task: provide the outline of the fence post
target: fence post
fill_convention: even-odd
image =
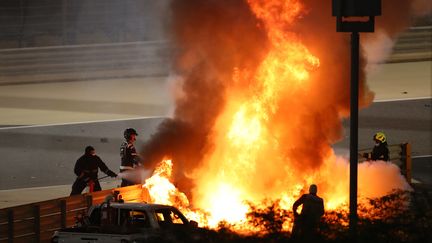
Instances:
[[[61,220],[61,229],[67,228],[66,227],[66,221],[67,215],[66,204],[66,200],[60,200],[60,204]]]
[[[92,206],[93,200],[92,199],[92,195],[87,195],[85,196],[87,208],[88,209]]]
[[[14,213],[12,209],[9,209],[7,214],[8,216],[8,243],[13,243],[14,239],[13,240],[14,236]]]
[[[40,206],[38,205],[34,205],[34,226],[35,238],[35,242],[40,242],[40,230],[41,232],[40,225]]]
[[[406,153],[405,158],[406,176],[407,181],[411,184],[412,174],[412,166],[411,149],[411,145],[410,143],[406,143],[405,146],[405,151]]]

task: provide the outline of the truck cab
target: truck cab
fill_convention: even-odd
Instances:
[[[168,241],[193,242],[200,238],[196,221],[189,221],[176,207],[157,204],[108,202],[100,205],[92,206],[88,211],[88,213],[79,224],[74,227],[56,231],[51,242],[69,242],[73,243],[78,242],[120,242],[124,243],[129,242],[163,242]]]

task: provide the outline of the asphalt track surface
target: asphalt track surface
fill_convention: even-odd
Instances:
[[[119,147],[122,141],[122,132],[126,127],[135,127],[140,135],[137,144],[137,148],[156,131],[157,125],[164,119],[160,117],[152,117],[123,120],[119,120],[46,126],[35,126],[0,129],[0,153],[2,157],[0,161],[2,169],[0,173],[0,190],[20,188],[62,185],[70,184],[74,181],[73,167],[77,158],[82,155],[85,146],[92,145],[96,148],[97,153],[113,171],[118,171],[119,161]],[[361,111],[359,117],[359,149],[369,148],[373,146],[372,136],[377,130],[386,132],[390,144],[394,144],[408,142],[412,143],[413,165],[413,177],[425,183],[432,183],[432,99],[419,99],[421,100],[399,101],[374,103],[369,107]],[[346,136],[338,143],[333,146],[338,154],[348,155],[349,147],[349,121],[343,121]]]
[[[412,147],[413,169],[412,174],[414,179],[426,184],[432,185],[432,99],[419,99],[415,100],[394,101],[384,102],[377,102],[365,109],[360,110],[359,115],[359,149],[364,149],[373,147],[374,143],[372,138],[376,131],[383,131],[387,136],[389,144],[411,143]],[[343,140],[333,146],[339,153],[349,155],[349,119],[342,122],[345,130],[345,136]]]
[[[148,118],[108,121],[104,122],[82,123],[48,126],[35,126],[29,127],[0,129],[0,153],[2,156],[1,160],[0,181],[0,190],[20,188],[62,185],[72,184],[75,178],[73,171],[76,160],[84,153],[84,149],[87,145],[91,145],[95,147],[97,153],[112,171],[118,171],[120,163],[120,146],[123,140],[123,132],[125,128],[132,127],[138,131],[139,135],[136,145],[139,149],[143,141],[147,140],[154,131],[163,118],[157,117]]]
[[[420,99],[416,100],[393,101],[385,102],[377,102],[364,109],[360,110],[359,115],[359,148],[361,149],[373,147],[374,143],[372,139],[376,131],[383,131],[387,136],[387,140],[389,144],[398,144],[408,142],[412,144],[412,156],[419,156],[432,155],[432,99]],[[338,149],[349,149],[349,120],[344,120],[343,123],[345,130],[345,138],[334,146]]]

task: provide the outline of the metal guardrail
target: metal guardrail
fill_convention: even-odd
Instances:
[[[64,46],[33,48],[24,48],[6,49],[0,50],[0,85],[9,84],[16,84],[71,81],[106,79],[118,78],[167,76],[169,73],[169,65],[171,56],[169,42],[163,41],[154,41],[104,44],[86,45]]]
[[[103,202],[106,196],[111,194],[117,190],[125,201],[134,202],[138,202],[149,201],[149,196],[147,191],[140,184],[132,186],[107,190],[45,201],[18,206],[8,208],[0,209],[0,243],[38,242],[49,242],[54,231],[64,228],[73,226],[75,222],[75,217],[80,214],[85,213],[88,208],[94,204],[99,204]]]
[[[393,46],[393,51],[387,61],[389,63],[407,62],[420,61],[428,61],[432,60],[432,25],[427,26],[422,26],[412,27],[405,32],[400,35],[394,47]]]
[[[412,177],[412,171],[411,144],[407,143],[402,143],[404,144],[396,144],[390,145],[388,146],[389,152],[389,162],[390,162],[396,165],[400,168],[401,172],[409,183],[411,183]],[[368,148],[370,149],[364,149],[357,151],[359,152],[358,156],[358,160],[360,163],[363,162],[367,161],[366,159],[361,156],[361,154],[371,152],[373,148]]]
[[[161,18],[157,15],[161,0],[156,1],[150,0],[130,0],[126,1],[118,0],[45,0],[42,4],[38,1],[22,0],[20,1],[0,1],[0,49],[7,48],[38,47],[43,46],[127,42],[159,39],[164,35],[161,26]],[[386,62],[400,62],[432,60],[432,18],[425,16],[425,17],[413,19],[413,26],[401,35],[394,48],[394,52]]]
[[[160,23],[157,9],[162,0],[155,1],[151,0],[130,0],[126,1],[118,0],[47,0],[43,1],[21,0],[19,1],[0,1],[0,48],[32,47],[58,45],[65,45],[126,42],[159,39],[163,34],[161,28],[154,27]]]

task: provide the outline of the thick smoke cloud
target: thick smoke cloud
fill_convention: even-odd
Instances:
[[[244,70],[255,70],[268,50],[269,43],[263,24],[250,10],[247,1],[239,0],[222,1],[218,0],[203,1],[199,0],[174,0],[171,5],[172,13],[171,32],[176,51],[173,72],[181,77],[179,81],[182,95],[177,97],[174,116],[161,124],[158,131],[145,146],[143,154],[149,168],[166,156],[173,158],[175,181],[181,190],[189,192],[191,181],[186,179],[189,173],[199,166],[203,157],[213,147],[208,138],[219,114],[224,108],[226,91],[232,86],[234,67]],[[320,167],[327,156],[331,153],[329,145],[339,140],[342,136],[341,118],[349,114],[349,87],[350,61],[349,34],[336,32],[335,19],[331,17],[331,1],[313,0],[304,0],[306,11],[296,23],[287,27],[287,32],[295,32],[312,54],[320,59],[320,67],[311,74],[310,88],[295,97],[282,98],[278,103],[279,110],[273,118],[273,127],[281,127],[288,122],[307,121],[307,131],[303,130],[301,122],[291,127],[296,128],[285,132],[287,135],[279,137],[280,144],[288,145],[296,143],[295,149],[287,149],[285,156],[291,160],[295,171],[313,171]],[[393,38],[410,23],[412,13],[406,9],[414,9],[414,5],[422,1],[397,0],[397,1],[383,0],[383,16],[377,18],[376,31],[383,31]],[[366,57],[361,55],[360,92],[360,106],[365,107],[373,101],[373,93],[368,89],[365,78]],[[369,35],[365,35],[365,40],[372,39]]]
[[[249,68],[254,69],[259,63],[263,56],[266,43],[266,37],[262,30],[257,27],[257,22],[245,1],[221,1],[217,0],[203,1],[199,0],[181,1],[175,0],[171,4],[172,14],[172,37],[176,51],[173,69],[176,74],[182,77],[181,84],[182,96],[176,98],[176,106],[173,119],[168,119],[162,123],[158,131],[144,148],[143,153],[148,165],[151,167],[166,155],[174,159],[177,179],[184,178],[183,173],[187,173],[197,166],[207,147],[212,145],[207,144],[207,136],[224,104],[224,96],[227,80],[231,80],[233,67]]]

